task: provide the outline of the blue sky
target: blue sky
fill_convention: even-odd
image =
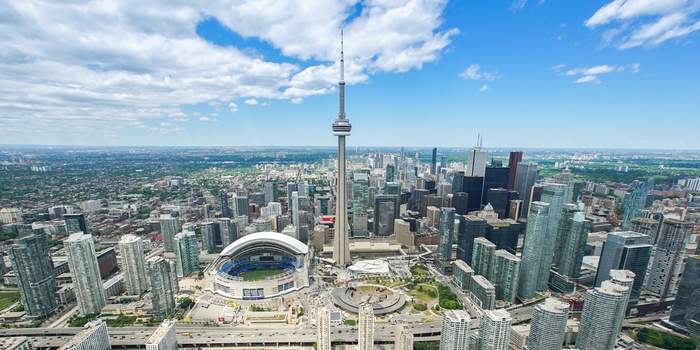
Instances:
[[[0,140],[0,144],[211,146],[244,145],[334,145],[330,127],[338,112],[338,83],[339,29],[345,29],[347,99],[346,112],[354,128],[347,145],[464,147],[474,145],[478,134],[483,134],[485,147],[632,148],[699,149],[700,85],[700,0],[531,1],[409,0],[256,0],[200,4],[194,1],[105,2],[88,0],[59,4],[49,1],[12,0],[0,10]]]

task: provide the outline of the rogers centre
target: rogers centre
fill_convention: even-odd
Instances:
[[[270,232],[259,232],[242,237],[225,248],[215,262],[207,268],[205,275],[211,284],[209,290],[224,297],[238,299],[263,299],[277,296],[309,286],[308,253],[307,245],[289,236],[280,233]],[[273,272],[266,272],[266,276],[252,279],[247,277],[264,270]]]

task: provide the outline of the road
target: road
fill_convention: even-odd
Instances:
[[[207,328],[178,325],[177,330],[180,348],[204,346],[211,347],[242,346],[283,346],[304,345],[309,346],[317,340],[316,329],[309,330],[298,327],[211,327]],[[55,349],[66,343],[73,335],[79,332],[81,328],[37,328],[33,329],[6,329],[0,330],[0,337],[24,335],[30,337],[34,340],[34,347],[38,349]],[[156,327],[123,327],[109,329],[111,346],[115,349],[130,349],[142,347]],[[428,341],[438,341],[442,325],[438,322],[413,325],[412,331],[417,339]],[[358,336],[356,327],[339,326],[332,328],[331,338],[333,342],[356,342]],[[375,342],[392,343],[395,338],[396,325],[376,325],[375,330]],[[182,333],[189,333],[189,336],[183,336]]]

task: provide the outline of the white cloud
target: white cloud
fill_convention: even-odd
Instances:
[[[700,11],[700,0],[615,0],[597,10],[584,24],[591,29],[602,28],[602,38],[605,45],[611,44],[616,46],[620,49],[627,49],[642,46],[656,46],[668,40],[685,36],[700,29],[700,19],[698,15]]]
[[[605,64],[589,67],[573,68],[563,72],[560,70],[566,66],[565,64],[560,64],[551,68],[561,75],[570,76],[581,76],[573,82],[575,83],[592,83],[599,84],[602,82],[598,76],[603,74],[616,73],[623,73],[630,69],[634,73],[638,73],[640,65],[637,63],[626,66],[610,65]]]
[[[488,91],[489,89],[489,88],[485,83],[479,90],[479,91],[484,92]]]
[[[206,122],[211,120],[207,117],[202,116],[202,118],[201,116],[198,120],[201,122]]]
[[[182,132],[185,126],[160,126],[158,119],[167,118],[169,122],[186,123],[188,119],[182,107],[203,104],[226,106],[234,113],[239,107],[233,100],[297,100],[334,92],[338,77],[339,31],[345,27],[346,79],[349,85],[365,82],[374,74],[420,69],[424,64],[438,60],[458,30],[444,27],[443,13],[449,0],[398,0],[390,1],[328,0],[241,0],[233,2],[187,2],[163,0],[149,1],[147,8],[135,0],[112,2],[85,0],[58,3],[46,0],[6,0],[0,10],[0,45],[3,49],[0,69],[0,140],[7,140],[6,136],[51,134],[59,137],[72,130],[91,130],[93,134],[112,134],[117,128],[139,128],[156,132]],[[248,47],[216,46],[196,35],[197,23],[213,17],[241,37],[257,39],[277,51],[275,62],[267,61]]]
[[[216,117],[220,115],[216,113],[215,113],[211,113],[211,115],[209,116]]]
[[[514,12],[523,10],[527,2],[527,0],[514,0],[510,7],[510,10]]]
[[[303,99],[299,97],[295,97],[291,99],[291,102],[295,104],[299,104],[303,103]]]
[[[600,84],[601,82],[596,75],[585,75],[581,77],[574,81],[574,83],[591,83]]]
[[[250,105],[258,105],[259,103],[260,102],[255,99],[249,99],[245,101],[245,104]]]
[[[492,81],[496,79],[496,74],[490,72],[480,71],[480,66],[477,64],[472,64],[459,75],[461,77],[466,80],[479,80]]]

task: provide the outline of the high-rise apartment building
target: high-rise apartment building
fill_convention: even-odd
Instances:
[[[316,318],[316,323],[318,331],[317,336],[317,350],[332,350],[330,334],[331,334],[330,315],[329,311],[326,307],[322,307],[317,311]]]
[[[374,346],[374,311],[372,305],[368,303],[361,303],[359,307],[358,314],[358,350],[373,350]]]
[[[527,226],[521,262],[518,289],[518,295],[525,300],[534,298],[536,290],[544,291],[538,288],[539,284],[539,280],[549,276],[549,271],[547,271],[546,276],[540,276],[541,271],[540,267],[544,252],[544,246],[553,243],[544,241],[547,235],[549,216],[549,204],[544,202],[537,201],[532,203]]]
[[[219,201],[218,203],[219,207],[219,211],[223,217],[230,218],[232,217],[232,214],[231,209],[229,205],[229,198],[227,189],[220,189],[218,193],[218,197]]]
[[[642,216],[641,213],[645,206],[648,194],[653,186],[653,178],[649,178],[646,182],[642,182],[635,179],[631,186],[629,194],[625,198],[623,203],[624,215],[623,222],[621,226],[621,230],[624,231],[630,230],[632,219],[636,217]]]
[[[431,163],[430,174],[435,175],[437,172],[437,148],[433,148],[432,153]]]
[[[21,336],[19,337],[12,337],[0,338],[0,347],[4,350],[34,350],[31,339]]]
[[[656,244],[657,236],[658,231],[659,233],[659,227],[661,224],[658,220],[651,218],[640,217],[636,217],[631,220],[630,231],[639,233],[647,235],[650,237],[650,244]]]
[[[410,330],[409,326],[405,324],[398,324],[397,327],[395,339],[395,345],[394,350],[413,350],[414,337]]]
[[[540,201],[549,203],[549,216],[547,226],[546,235],[543,242],[542,251],[542,256],[539,262],[539,270],[536,290],[542,291],[546,291],[548,286],[550,272],[552,265],[555,249],[555,245],[559,222],[561,215],[564,202],[564,196],[566,189],[565,185],[553,183],[548,183],[544,185]]]
[[[131,234],[121,236],[119,243],[119,247],[124,275],[124,279],[127,291],[131,295],[139,295],[148,289],[148,286],[143,247],[141,238]]]
[[[264,187],[265,205],[266,205],[271,202],[278,202],[279,200],[279,191],[278,184],[275,182],[265,182]]]
[[[195,233],[191,232],[181,232],[176,235],[175,238],[174,250],[177,269],[177,276],[180,277],[186,276],[199,271],[199,257],[198,255],[199,251],[196,239]]]
[[[440,341],[440,350],[460,350],[469,349],[469,342],[471,318],[468,312],[464,310],[447,310],[443,317]]]
[[[696,255],[687,258],[685,267],[671,311],[670,321],[679,326],[686,329],[691,336],[696,337],[700,336],[700,303],[697,302],[700,300],[700,256]]]
[[[576,201],[574,189],[576,182],[573,177],[570,169],[566,168],[560,173],[553,176],[554,183],[565,185],[564,200],[564,204],[575,203]]]
[[[516,256],[505,250],[497,250],[494,255],[494,262],[492,276],[491,280],[496,287],[496,298],[510,303],[514,303],[517,296],[521,259],[517,258]]]
[[[495,310],[485,310],[480,321],[479,332],[478,350],[507,350],[510,336],[510,331],[512,318],[506,309],[497,309]]]
[[[385,173],[385,183],[394,182],[396,178],[396,168],[393,164],[389,164],[386,166]]]
[[[485,237],[486,231],[487,221],[474,215],[458,215],[459,224],[458,229],[457,254],[457,258],[466,262],[471,263],[473,254],[474,240],[478,237]]]
[[[16,240],[14,245],[10,246],[8,250],[10,261],[13,267],[26,317],[31,318],[43,318],[49,315],[57,306],[55,295],[56,283],[54,276],[53,266],[45,236],[31,235]],[[0,260],[4,258],[0,255]]]
[[[177,334],[174,321],[165,320],[153,333],[146,342],[146,350],[178,350]]]
[[[513,189],[520,194],[520,199],[523,200],[523,206],[521,216],[527,217],[529,212],[529,205],[531,201],[532,188],[537,180],[538,178],[538,163],[518,163]]]
[[[557,266],[557,271],[562,275],[574,279],[579,278],[583,258],[584,250],[590,228],[590,221],[585,219],[583,212],[583,205],[570,204],[566,204],[562,211],[557,231],[556,244],[553,263]]]
[[[628,293],[628,287],[621,286],[611,281],[607,280],[602,282],[601,286],[587,291],[585,298],[584,305],[580,320],[579,332],[576,341],[576,347],[580,349],[593,350],[613,350],[625,315]]]
[[[649,236],[633,232],[628,231],[626,232],[610,232],[606,239],[601,256],[597,272],[595,286],[601,286],[602,282],[609,279],[611,270],[629,270],[635,274],[635,280],[631,290],[629,300],[630,304],[636,304],[639,299],[653,247],[649,242],[650,240]]]
[[[373,235],[379,237],[386,237],[392,235],[394,232],[394,220],[399,217],[399,207],[398,196],[394,195],[374,195],[374,220]]]
[[[495,305],[496,297],[496,288],[488,279],[483,276],[479,275],[474,275],[471,277],[470,288],[470,297],[481,309],[486,310],[490,310],[494,309]]]
[[[99,319],[98,320],[92,321],[86,324],[83,330],[78,333],[65,344],[57,350],[111,350],[108,331],[106,323]]]
[[[106,299],[96,255],[92,235],[79,232],[70,235],[64,242],[64,246],[67,253],[69,267],[73,279],[73,283],[80,312],[84,316],[94,314],[99,314],[106,303]]]
[[[515,181],[517,173],[518,164],[522,161],[522,151],[514,151],[509,153],[509,159],[508,163],[509,171],[507,190],[514,190],[515,186]]]
[[[167,215],[161,215],[160,220],[161,234],[163,242],[164,252],[174,252],[174,237],[179,231],[178,218]]]
[[[675,288],[682,264],[687,241],[692,225],[690,222],[673,219],[664,219],[657,242],[654,258],[649,274],[646,286],[647,290],[663,297],[675,294]]]
[[[561,350],[564,342],[569,311],[569,304],[563,301],[553,298],[547,298],[544,303],[539,304],[532,310],[532,319],[530,329],[530,334],[528,338],[527,345],[530,350]]]
[[[483,237],[478,237],[474,239],[472,259],[470,266],[473,268],[476,275],[481,275],[490,280],[492,279],[492,275],[494,263],[494,256],[496,249],[496,245]]]
[[[455,208],[442,208],[442,213],[440,221],[438,252],[437,256],[439,260],[446,261],[452,260],[452,247],[454,235]]]
[[[161,320],[172,314],[175,309],[175,295],[178,291],[177,281],[177,277],[173,278],[177,274],[172,269],[173,267],[171,262],[161,257],[151,257],[146,262],[146,266],[149,288],[151,292],[151,297],[153,309],[153,315],[156,320]]]

